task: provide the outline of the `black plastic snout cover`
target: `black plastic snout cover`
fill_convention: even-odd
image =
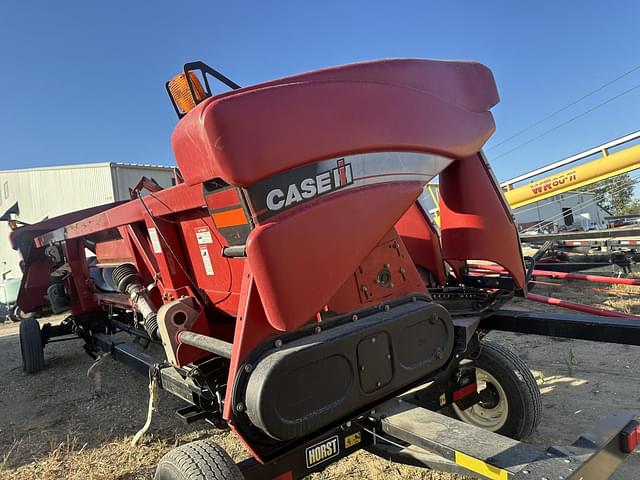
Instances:
[[[347,323],[294,341],[264,354],[257,363],[248,380],[245,397],[246,413],[252,424],[274,439],[283,441],[298,438],[312,433],[353,413],[402,388],[426,377],[447,363],[452,353],[454,340],[454,328],[448,312],[440,305],[420,300],[375,313],[357,321]]]

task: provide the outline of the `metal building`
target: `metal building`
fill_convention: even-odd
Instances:
[[[0,170],[0,215],[17,203],[19,212],[14,218],[26,223],[32,223],[73,211],[116,201],[130,199],[129,190],[144,176],[152,178],[163,187],[172,186],[175,171],[170,167],[105,162],[89,164],[9,170]],[[8,239],[10,231],[7,222],[0,222],[0,281],[20,276],[19,259],[16,252],[12,249]]]
[[[567,192],[514,209],[513,213],[521,230],[528,230],[534,232],[541,230],[583,229],[600,228],[606,226],[606,217],[611,215],[596,202],[595,194],[587,192],[577,191],[573,192]]]

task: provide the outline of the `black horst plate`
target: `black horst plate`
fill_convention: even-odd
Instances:
[[[420,300],[370,315],[363,319],[341,325],[291,342],[277,349],[270,350],[259,359],[248,379],[245,397],[246,413],[251,423],[276,440],[290,440],[307,435],[369,405],[401,388],[425,377],[447,363],[453,348],[454,330],[448,312],[440,305]]]

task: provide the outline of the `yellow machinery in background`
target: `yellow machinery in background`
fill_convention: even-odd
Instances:
[[[606,179],[640,168],[640,130],[551,164],[529,172],[501,183],[505,197],[512,210],[557,195],[591,185]],[[524,185],[516,186],[517,184],[546,173],[589,158],[598,155],[596,158],[580,165],[562,171]],[[430,212],[435,220],[439,225],[438,194],[438,184],[428,184],[427,191],[436,208]],[[620,148],[627,144],[633,144],[624,148]],[[619,149],[613,152],[612,149]]]
[[[518,208],[540,200],[596,183],[605,179],[619,175],[640,168],[640,143],[611,153],[610,149],[622,146],[640,139],[640,130],[633,133],[552,164],[533,171],[500,184],[505,190],[504,195],[512,209]],[[515,184],[572,163],[600,154],[597,158],[586,163],[539,180],[514,188]]]

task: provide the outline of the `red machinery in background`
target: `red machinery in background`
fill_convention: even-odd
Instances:
[[[421,394],[412,396],[415,405],[433,410],[452,405],[462,420],[473,407],[493,412],[502,400],[498,388],[477,382],[475,370],[463,363],[500,347],[480,347],[481,324],[514,295],[526,292],[527,278],[511,213],[480,149],[495,129],[490,109],[499,99],[490,70],[476,63],[417,60],[394,60],[362,63],[317,71],[243,88],[201,62],[192,63],[166,85],[180,120],[171,138],[180,174],[174,187],[161,189],[147,180],[132,191],[132,201],[93,208],[17,229],[11,239],[24,258],[24,276],[18,304],[26,312],[70,309],[71,314],[60,326],[39,328],[25,322],[21,339],[26,371],[42,369],[42,344],[54,336],[73,334],[85,340],[87,352],[95,356],[105,351],[159,377],[163,387],[190,403],[179,414],[186,422],[204,418],[217,426],[232,428],[259,462],[229,467],[214,478],[236,478],[240,468],[248,478],[299,478],[370,443],[355,423],[377,406],[422,385]],[[517,363],[520,381],[511,388],[511,408],[489,430],[521,439],[532,432],[539,413],[539,393],[529,371]],[[426,182],[440,175],[441,230],[437,233],[418,201]],[[500,265],[501,276],[484,277],[469,269],[467,260],[484,260]],[[212,76],[233,90],[213,96],[209,83]],[[119,332],[131,333],[147,350],[116,340]],[[160,463],[157,478],[196,478],[167,473],[171,462]],[[154,347],[162,353],[150,361]]]

